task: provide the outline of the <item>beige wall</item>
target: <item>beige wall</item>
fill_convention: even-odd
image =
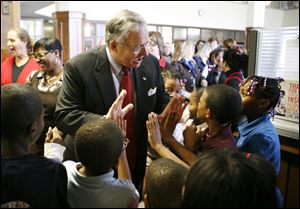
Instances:
[[[282,23],[282,27],[286,27],[299,26],[299,9],[292,9],[294,10],[289,10],[284,12]]]

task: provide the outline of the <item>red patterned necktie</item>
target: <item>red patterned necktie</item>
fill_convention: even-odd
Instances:
[[[127,148],[126,147],[126,151],[129,167],[130,167],[131,175],[135,174],[133,172],[135,163],[136,153],[136,145],[134,139],[134,132],[133,134],[134,126],[134,109],[133,109],[126,114],[125,119],[127,122],[127,126],[126,135],[127,137],[130,141]],[[120,86],[120,91],[124,88],[127,92],[127,94],[125,98],[124,98],[122,107],[124,107],[130,103],[134,104],[133,103],[133,95],[132,82],[130,74],[128,68],[123,67],[122,70],[124,74],[123,75]]]

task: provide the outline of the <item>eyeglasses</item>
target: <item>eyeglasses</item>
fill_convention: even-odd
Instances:
[[[146,46],[149,47],[151,47],[152,45],[152,47],[157,45],[156,41],[152,38],[149,38],[149,41]]]
[[[146,46],[147,48],[150,44],[151,39],[150,41],[149,39],[149,41],[145,43],[140,45],[133,48],[131,47],[126,43],[124,43],[124,47],[126,44],[126,46],[136,54],[137,54],[141,53],[142,49],[146,49],[147,51]]]
[[[146,47],[148,44],[148,42],[146,43],[134,48],[133,50],[135,54],[139,54],[142,50],[142,49],[146,48]]]
[[[123,148],[125,149],[128,145],[130,141],[125,135],[123,138]]]
[[[55,50],[49,50],[51,51],[46,51],[42,53],[38,54],[34,54],[34,58],[37,60],[39,60],[47,55],[49,53],[51,53]]]

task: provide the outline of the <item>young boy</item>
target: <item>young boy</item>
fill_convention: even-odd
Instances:
[[[128,141],[122,141],[127,139],[124,135],[126,128],[125,120],[117,119],[117,123],[122,127],[123,133],[119,127],[113,121],[106,119],[101,119],[99,115],[99,118],[95,118],[81,126],[76,132],[75,137],[75,151],[80,162],[66,161],[63,163],[67,170],[68,176],[68,201],[71,207],[92,208],[99,207],[112,208],[110,207],[126,208],[137,207],[139,202],[139,194],[131,180],[131,177],[127,161],[125,149],[127,145]],[[115,178],[113,168],[117,164],[118,175],[118,179]],[[49,138],[60,137],[53,132],[52,137],[51,129],[48,134]],[[51,150],[44,148],[50,156]],[[61,158],[63,153],[59,154]],[[59,144],[51,144],[59,146]]]
[[[28,149],[30,144],[34,143],[39,137],[44,126],[43,115],[43,106],[40,98],[33,88],[27,85],[13,84],[1,86],[1,207],[21,206],[41,208],[50,207],[67,207],[67,177],[66,170],[63,165],[54,161],[41,156],[36,156],[29,153]]]
[[[254,154],[239,152],[231,150],[214,150],[203,153],[190,169],[185,182],[183,193],[183,199],[181,207],[186,208],[277,208],[276,191],[276,177],[272,164],[259,156]]]
[[[165,158],[160,158],[155,160],[154,160],[148,168],[145,176],[144,183],[144,202],[146,208],[179,208],[181,203],[182,188],[184,184],[186,174],[188,170],[184,167],[180,165],[172,160]]]
[[[231,87],[221,84],[218,84],[206,87],[200,98],[197,109],[197,117],[207,123],[208,128],[202,131],[198,134],[197,143],[193,143],[198,145],[197,150],[202,153],[212,149],[223,149],[228,148],[236,150],[236,146],[234,142],[234,138],[231,132],[230,122],[239,115],[242,107],[242,102],[239,93]],[[172,130],[168,124],[158,124],[156,116],[152,113],[148,116],[149,121],[147,121],[148,135],[148,140],[152,147],[157,152],[163,157],[167,157],[176,160],[177,163],[181,161],[173,157],[175,155],[170,153],[162,143],[160,138],[163,138],[165,143],[185,162],[192,165],[197,158],[196,153],[189,151],[196,148],[190,148],[188,149],[177,142],[172,135]],[[170,120],[166,123],[174,123],[174,117],[177,113],[170,113],[169,118]],[[162,127],[162,133],[160,133],[160,127]]]

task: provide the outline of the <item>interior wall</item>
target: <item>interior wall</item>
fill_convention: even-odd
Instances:
[[[114,14],[120,10],[125,9],[132,10],[142,15],[149,24],[174,25],[179,26],[198,27],[220,29],[243,30],[247,27],[247,19],[248,5],[240,3],[220,1],[218,2],[198,1],[185,1],[169,2],[163,1],[159,2],[153,1],[145,1],[141,2],[133,1],[126,1],[109,2],[105,1],[95,2],[71,2],[69,4],[69,9],[75,11],[82,11],[85,13],[88,20],[95,20],[106,21]],[[270,8],[265,8],[265,20],[263,25],[267,28],[275,28],[295,26],[299,26],[299,9],[289,10],[284,11]]]
[[[270,29],[278,28],[282,27],[282,20],[284,15],[284,11],[283,10],[268,8],[266,8],[265,13],[265,28]]]
[[[285,10],[281,10],[269,8],[268,7],[265,11],[265,28],[271,29],[283,27],[294,27],[298,26],[299,28],[299,9]]]
[[[299,26],[299,9],[295,9],[291,10],[288,10],[284,12],[282,23],[282,27],[286,27]]]
[[[175,1],[177,2],[163,1],[158,2],[156,1],[117,1],[113,2],[109,1],[83,1],[68,1],[68,11],[80,11],[86,14],[86,19],[89,20],[106,21],[119,10],[126,9],[132,10],[142,15],[146,20],[148,24],[153,24],[194,27],[236,30],[243,30],[247,27],[248,9],[248,4],[221,1],[217,2],[199,1]],[[265,8],[265,18],[263,25],[267,28],[276,28],[294,26],[299,26],[299,10],[297,9],[284,11],[270,8]],[[55,11],[55,7],[53,5],[52,10],[47,11],[50,18]]]
[[[137,12],[143,16],[148,24],[155,24],[170,25],[196,27],[213,28],[223,29],[240,30],[245,30],[247,19],[247,5],[245,4],[229,2],[215,2],[179,1],[175,2],[165,1],[145,1],[141,2],[137,1],[126,1],[106,2],[108,1],[92,2],[88,1],[82,2],[73,2],[69,2],[69,11],[81,11],[85,13],[87,20],[93,20],[106,21],[114,14],[118,11],[124,9],[128,9]]]

